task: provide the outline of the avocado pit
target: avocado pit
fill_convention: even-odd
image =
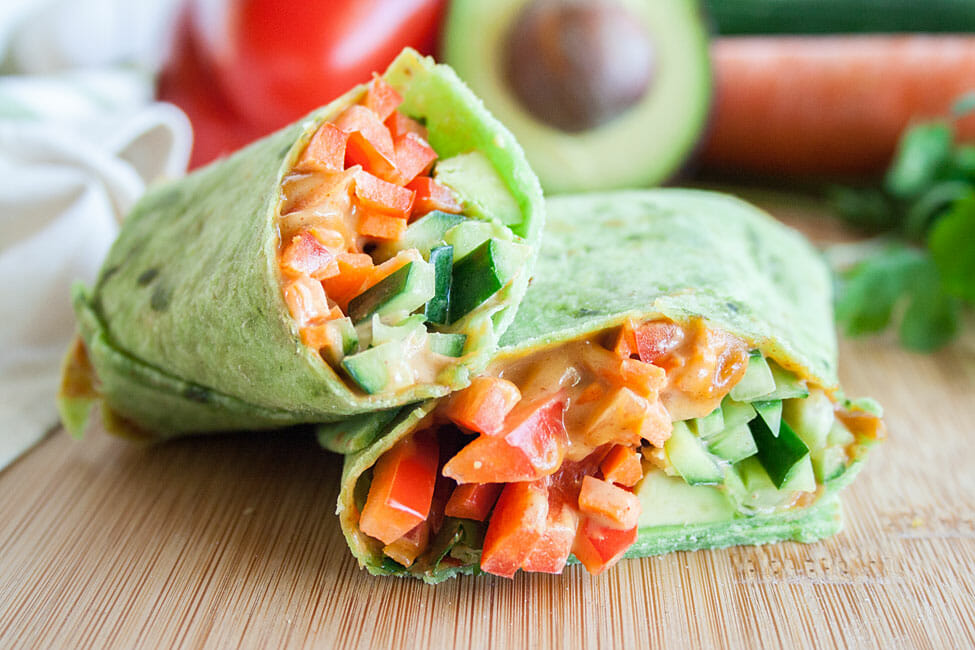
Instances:
[[[535,0],[526,7],[513,23],[507,35],[503,67],[506,82],[527,111],[538,120],[557,129],[572,133],[593,129],[614,119],[639,102],[649,91],[654,75],[654,47],[641,19],[620,4],[611,0]]]

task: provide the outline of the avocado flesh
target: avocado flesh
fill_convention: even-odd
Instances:
[[[515,134],[547,193],[658,185],[677,171],[696,145],[706,120],[712,88],[706,29],[696,1],[648,2],[641,0],[618,0],[629,12],[642,18],[654,50],[654,77],[642,99],[619,116],[593,129],[569,133],[538,120],[526,109],[512,89],[504,72],[504,48],[513,25],[531,0],[499,0],[489,3],[478,0],[457,0],[452,3],[445,32],[444,58],[483,100],[486,106]]]

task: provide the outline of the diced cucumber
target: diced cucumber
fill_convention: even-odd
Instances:
[[[814,492],[817,487],[813,466],[810,457],[807,456],[796,464],[785,478],[779,489],[784,492]]]
[[[322,350],[328,361],[333,365],[338,365],[346,355],[356,352],[359,340],[356,330],[351,321],[348,317],[330,320],[325,324],[328,343]]]
[[[664,448],[667,456],[673,466],[689,485],[695,485],[720,484],[723,479],[723,471],[705,449],[700,441],[690,430],[684,422],[674,422],[672,435],[665,444]]]
[[[468,336],[461,334],[430,332],[428,335],[428,343],[430,351],[442,355],[452,357],[461,357]]]
[[[375,285],[350,301],[347,314],[357,323],[368,318],[375,313],[385,320],[395,323],[404,318],[410,313],[423,305],[433,297],[435,292],[435,279],[433,266],[421,260],[414,260],[381,280]]]
[[[391,341],[402,341],[412,335],[417,335],[425,331],[424,323],[426,318],[421,314],[415,314],[395,325],[388,325],[383,323],[378,316],[374,314],[369,325],[371,327],[370,346],[375,347]]]
[[[804,459],[808,458],[809,448],[789,426],[786,422],[782,422],[780,431],[777,437],[773,435],[771,430],[765,420],[759,417],[752,420],[749,425],[753,437],[758,448],[758,452],[756,456],[763,466],[776,487],[781,487],[796,466]]]
[[[883,417],[883,407],[874,399],[867,397],[852,399],[843,399],[843,408],[849,411],[864,411],[878,417]]]
[[[833,403],[823,390],[813,389],[806,399],[791,399],[784,402],[783,418],[811,449],[823,447],[828,433],[835,419],[833,407]]]
[[[846,451],[843,446],[836,445],[820,449],[812,450],[810,456],[816,480],[822,484],[836,477],[845,470],[848,458]]]
[[[758,450],[755,442],[747,424],[741,424],[736,427],[723,430],[708,441],[708,448],[710,452],[727,461],[735,463],[756,454]]]
[[[736,464],[726,472],[724,487],[731,499],[738,504],[742,511],[749,514],[768,513],[785,504],[792,499],[792,495],[778,490],[757,458],[752,456]]]
[[[367,393],[374,394],[383,390],[392,385],[398,384],[412,373],[402,353],[402,345],[396,341],[390,341],[347,357],[342,361],[342,365],[350,377],[354,381]]]
[[[450,306],[449,322],[456,322],[490,298],[507,283],[527,257],[528,251],[526,246],[490,238],[469,254],[456,262],[453,267],[451,291],[449,300]]]
[[[445,233],[443,242],[453,246],[454,259],[459,260],[465,257],[489,239],[510,240],[510,232],[503,226],[490,222],[471,220],[466,220],[453,227]]]
[[[430,252],[429,261],[434,268],[435,278],[435,294],[427,303],[424,310],[425,315],[430,322],[438,324],[446,324],[449,314],[449,302],[453,263],[453,247],[448,245],[434,247]]]
[[[399,240],[381,243],[372,255],[378,263],[393,257],[398,251],[416,249],[424,259],[428,259],[430,253],[433,248],[444,243],[444,239],[446,232],[467,219],[464,215],[448,213],[440,211],[432,211],[409,225],[404,234]]]
[[[781,400],[763,400],[751,403],[760,417],[765,421],[774,436],[778,437],[782,418],[783,405]]]
[[[634,490],[640,501],[641,507],[638,528],[654,526],[681,525],[731,520],[736,512],[734,505],[723,491],[712,486],[701,485],[695,486],[689,485],[679,477],[671,477],[661,470],[653,469],[648,472]]]
[[[379,435],[387,424],[399,413],[399,409],[383,410],[350,417],[337,422],[320,424],[315,426],[316,437],[322,447],[339,454],[349,454],[360,450],[371,444]]]
[[[768,361],[771,373],[775,383],[775,388],[772,393],[762,397],[767,400],[776,399],[781,400],[795,398],[805,397],[809,395],[809,390],[804,381],[800,380],[795,374],[784,369],[773,361]]]
[[[435,179],[453,190],[458,196],[466,214],[486,219],[495,219],[506,225],[516,225],[521,223],[523,219],[522,213],[515,198],[491,163],[483,153],[476,151],[458,155],[439,161],[434,170]]]
[[[719,433],[725,429],[724,419],[721,407],[719,407],[706,416],[694,419],[689,422],[690,428],[700,437],[706,439],[715,434]]]
[[[768,363],[762,355],[754,355],[749,358],[748,366],[743,377],[731,390],[729,395],[734,401],[749,402],[762,398],[775,390],[775,382]]]
[[[826,443],[831,446],[836,445],[845,446],[855,441],[855,437],[841,420],[835,418],[826,439]]]
[[[732,428],[744,424],[746,424],[756,416],[755,408],[751,404],[743,402],[736,402],[729,397],[725,397],[721,405],[722,412],[723,416],[724,428]]]

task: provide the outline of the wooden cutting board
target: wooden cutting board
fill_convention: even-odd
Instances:
[[[372,577],[358,569],[347,550],[334,515],[339,458],[323,452],[307,437],[250,435],[180,441],[144,449],[96,432],[80,444],[59,431],[0,475],[0,647],[58,648],[293,647],[349,648],[536,647],[636,648],[808,647],[975,648],[975,352],[959,346],[929,357],[903,352],[884,340],[842,343],[841,376],[849,395],[873,395],[886,406],[890,436],[845,495],[847,529],[833,539],[811,545],[789,544],[684,553],[624,562],[597,579],[576,566],[561,576],[519,575],[513,580],[462,577],[433,588],[413,580]],[[777,212],[829,239],[828,222],[806,222],[792,204],[776,204]]]

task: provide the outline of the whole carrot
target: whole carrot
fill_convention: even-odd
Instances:
[[[731,174],[793,176],[828,176],[879,173],[890,160],[902,130],[913,121],[948,115],[954,102],[964,93],[975,90],[975,36],[913,35],[909,36],[869,35],[862,36],[718,38],[712,47],[716,84],[716,100],[710,134],[702,157],[705,168]],[[961,141],[975,141],[975,115],[960,119],[956,125]]]

